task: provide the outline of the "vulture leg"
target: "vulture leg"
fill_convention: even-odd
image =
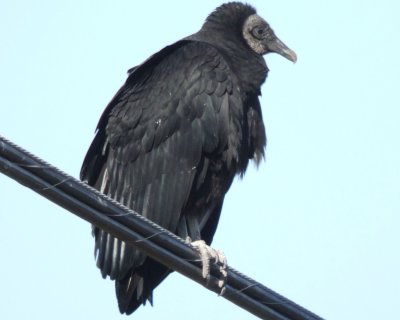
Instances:
[[[209,246],[202,240],[198,240],[190,243],[199,253],[202,264],[202,274],[205,279],[210,275],[210,264],[213,263],[217,264],[219,266],[220,276],[219,280],[218,285],[221,289],[220,295],[223,295],[226,289],[225,287],[227,278],[227,260],[225,255],[221,250],[214,249]]]

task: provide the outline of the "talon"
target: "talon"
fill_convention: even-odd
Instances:
[[[190,243],[199,253],[202,264],[202,275],[205,279],[209,277],[210,271],[210,262],[213,258],[213,262],[219,265],[219,270],[221,275],[217,285],[222,289],[219,295],[223,295],[226,291],[226,287],[225,287],[227,279],[227,260],[225,255],[222,251],[213,249],[209,246],[202,240],[198,240]]]
[[[191,244],[193,242],[191,238],[192,237],[187,236],[185,240],[186,243]]]

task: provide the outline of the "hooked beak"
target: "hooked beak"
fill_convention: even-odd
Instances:
[[[275,39],[267,43],[267,47],[269,51],[270,52],[274,52],[286,58],[294,63],[296,63],[297,59],[297,56],[295,52],[287,47],[281,40],[276,37],[275,38]]]

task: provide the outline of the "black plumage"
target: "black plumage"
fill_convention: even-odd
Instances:
[[[295,54],[280,41],[266,22],[256,14],[255,9],[249,5],[234,2],[222,5],[209,16],[200,31],[163,49],[138,66],[130,70],[128,79],[109,104],[100,119],[95,138],[85,158],[81,172],[81,179],[113,198],[183,238],[202,239],[210,245],[216,230],[224,198],[236,174],[243,175],[251,158],[258,164],[264,155],[266,137],[259,100],[260,87],[266,78],[268,70],[262,55],[273,51],[295,61]],[[121,312],[129,314],[148,300],[152,303],[152,291],[171,271],[128,244],[95,227],[94,231],[97,262],[103,276],[107,276],[116,281],[116,292]]]

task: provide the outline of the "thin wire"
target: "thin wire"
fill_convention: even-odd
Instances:
[[[135,212],[127,208],[80,181],[70,176],[39,158],[0,136],[0,171],[24,185],[82,218],[128,242],[131,242],[148,255],[170,268],[179,272],[204,286],[210,290],[219,293],[218,281],[220,276],[217,265],[212,266],[209,279],[203,279],[197,252],[182,239]],[[228,278],[226,286],[226,292],[223,297],[252,313],[262,319],[279,320],[322,320],[320,317],[264,286],[256,281],[228,266]]]

